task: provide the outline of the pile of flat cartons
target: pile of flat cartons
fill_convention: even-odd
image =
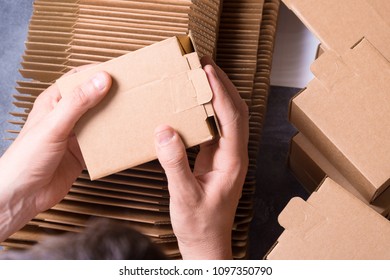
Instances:
[[[224,0],[223,11],[221,17],[216,61],[228,75],[238,89],[243,99],[247,102],[250,113],[250,132],[248,149],[249,155],[249,166],[240,201],[237,210],[233,232],[233,243],[241,246],[233,246],[235,258],[241,259],[246,257],[248,242],[249,227],[253,216],[253,200],[256,184],[256,162],[264,119],[270,82],[270,74],[274,41],[278,12],[280,1],[276,0],[257,1],[249,0],[242,1]]]
[[[249,152],[250,166],[236,214],[232,233],[233,256],[237,259],[245,258],[247,253],[249,226],[253,214],[252,202],[255,186],[256,160],[269,87],[269,78],[279,0],[224,1],[214,0],[139,0],[135,1],[115,0],[62,0],[48,1],[36,0],[20,71],[25,80],[18,81],[15,105],[21,109],[11,113],[20,120],[11,122],[22,127],[37,96],[70,69],[85,64],[106,61],[174,36],[184,36],[190,31],[199,56],[209,55],[215,58],[217,62],[228,74],[249,106],[251,115]],[[155,160],[92,181],[89,173],[85,170],[75,182],[66,198],[51,209],[38,215],[22,229],[1,244],[8,248],[28,248],[46,236],[68,232],[80,232],[90,217],[105,217],[123,221],[151,238],[171,258],[181,258],[170,221],[169,212],[169,196],[166,177],[159,163]],[[193,166],[198,151],[197,147],[188,149],[189,162]],[[17,136],[18,130],[12,131]]]
[[[388,109],[390,105],[390,42],[389,21],[390,5],[388,1],[350,0],[339,1],[335,0],[318,1],[314,4],[309,0],[283,0],[321,41],[321,54],[311,67],[315,78],[299,93],[290,102],[289,120],[300,132],[292,138],[288,163],[292,171],[309,192],[314,192],[305,203],[294,198],[281,213],[278,220],[285,230],[267,256],[270,259],[390,259],[390,223],[387,219],[390,209],[390,138],[390,114]]]

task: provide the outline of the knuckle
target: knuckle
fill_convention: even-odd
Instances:
[[[73,102],[74,106],[81,107],[86,107],[89,105],[90,101],[90,99],[88,93],[85,88],[81,87],[76,87],[73,91],[72,100],[72,104]]]
[[[164,166],[168,169],[177,173],[184,171],[185,167],[186,159],[186,153],[183,151],[176,151],[178,152],[170,153],[166,158],[164,162]]]

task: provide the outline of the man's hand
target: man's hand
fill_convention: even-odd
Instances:
[[[248,167],[248,147],[249,130],[248,109],[246,104],[241,98],[237,90],[224,72],[213,63],[210,58],[203,61],[205,71],[214,94],[212,103],[218,118],[222,136],[215,141],[201,145],[201,148],[195,163],[194,171],[191,172],[187,158],[185,147],[179,135],[170,126],[160,126],[155,130],[156,149],[159,160],[165,170],[168,180],[168,186],[170,194],[170,212],[173,229],[178,241],[183,259],[232,259],[231,235],[234,218]]]
[[[79,176],[85,165],[76,139],[72,131],[75,124],[84,113],[102,100],[107,93],[111,85],[111,78],[106,72],[100,72],[84,84],[76,87],[71,95],[62,98],[56,84],[53,85],[43,92],[36,100],[32,110],[22,130],[16,139],[0,160],[0,240],[4,240],[11,234],[22,227],[37,214],[55,205],[66,195],[75,179]],[[69,74],[80,71],[80,68],[72,70]]]

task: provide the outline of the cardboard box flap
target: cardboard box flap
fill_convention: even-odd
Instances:
[[[348,79],[355,75],[347,65],[341,60],[337,59],[337,55],[331,51],[328,51],[323,54],[320,59],[314,61],[311,66],[311,70],[314,75],[325,88],[330,92],[335,85],[343,82],[343,80]]]
[[[189,78],[192,83],[194,88],[196,91],[197,102],[199,106],[200,105],[205,104],[211,102],[213,95],[210,86],[209,86],[207,77],[203,69],[195,69],[195,70],[188,72],[188,74]]]
[[[362,77],[362,79],[368,80],[373,82],[373,84],[377,84],[376,79],[378,71],[390,72],[389,60],[384,57],[380,52],[370,41],[363,37],[363,38],[356,43],[353,47],[340,58],[337,54],[331,51],[327,51],[318,59],[313,62],[311,66],[311,70],[313,73],[321,82],[325,87],[331,90],[335,84],[339,84],[348,81],[354,76],[358,75]],[[379,70],[373,71],[374,67]],[[372,66],[375,60],[375,66]]]
[[[386,72],[390,71],[389,62],[372,43],[367,38],[363,37],[347,52],[340,57],[334,51],[328,51],[312,63],[311,70],[316,77],[320,80],[322,84],[328,88],[332,88],[334,84],[338,84],[344,82],[357,75],[370,82],[375,86],[376,82],[377,72],[372,70],[374,68]]]
[[[161,124],[168,124],[177,130],[182,137],[186,147],[191,147],[212,139],[218,133],[215,116],[211,106],[212,92],[205,73],[202,68],[189,36],[180,38],[173,37],[98,65],[83,71],[62,78],[57,81],[62,97],[70,94],[75,86],[84,82],[96,72],[103,70],[109,73],[114,80],[110,91],[103,101],[84,115],[76,125],[75,130],[84,158],[92,180],[147,162],[156,158],[154,144],[154,129]]]
[[[288,203],[284,209],[278,217],[278,221],[281,226],[290,232],[294,232],[295,235],[303,239],[304,239],[306,234],[312,230],[317,227],[327,219],[319,214],[317,210],[312,206],[299,197],[293,197]]]

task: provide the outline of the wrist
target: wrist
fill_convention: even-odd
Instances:
[[[0,242],[8,238],[8,237],[21,228],[36,215],[35,204],[33,196],[26,194],[24,189],[21,185],[21,183],[17,176],[8,170],[5,164],[4,158],[0,158],[0,178],[2,178],[0,185]]]
[[[203,240],[199,240],[188,242],[178,241],[179,248],[183,259],[186,260],[232,260],[232,253],[231,236],[230,234],[227,236],[217,236],[213,238],[209,237]]]

